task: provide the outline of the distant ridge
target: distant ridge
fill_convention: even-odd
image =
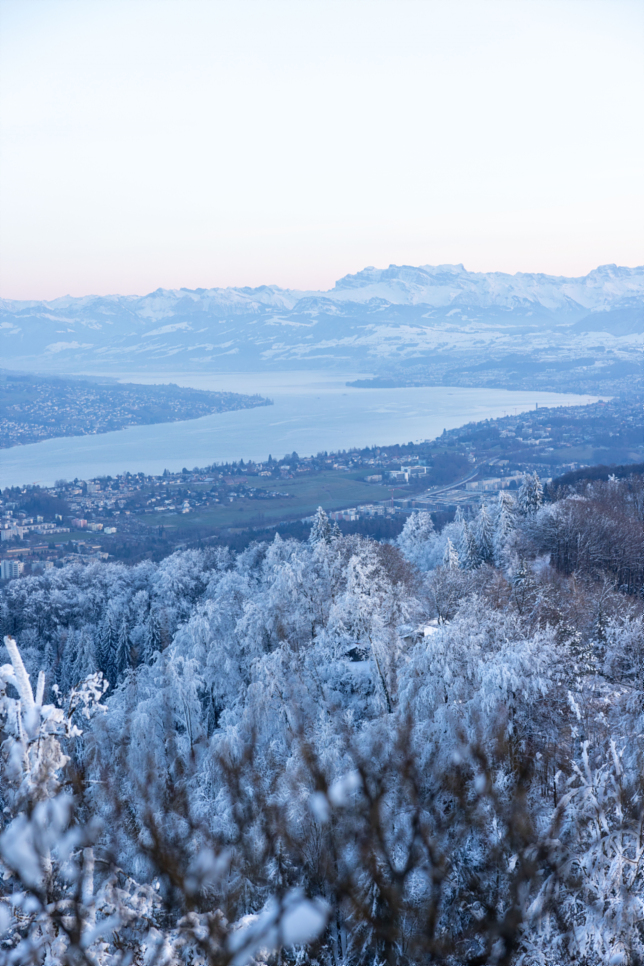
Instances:
[[[369,267],[339,279],[329,291],[295,291],[272,286],[157,290],[146,295],[66,296],[47,301],[0,300],[0,356],[7,367],[65,371],[118,372],[185,370],[231,371],[292,368],[380,373],[438,355],[478,362],[497,355],[551,351],[563,358],[597,352],[626,353],[625,359],[641,351],[644,328],[644,267],[600,266],[584,276],[574,278],[533,273],[470,272],[460,265]]]
[[[281,308],[291,308],[304,297],[362,302],[371,298],[380,298],[395,304],[423,304],[438,306],[466,302],[481,305],[510,305],[518,300],[532,302],[552,308],[573,305],[595,311],[607,308],[616,301],[630,296],[644,299],[644,266],[629,268],[613,264],[600,266],[584,276],[572,277],[534,273],[470,272],[460,265],[389,266],[386,270],[368,267],[357,273],[344,275],[330,290],[306,290],[284,289],[274,285],[169,289],[159,288],[146,295],[89,295],[77,297],[66,295],[50,300],[20,300],[0,299],[0,309],[4,312],[43,308],[77,313],[108,306],[140,306],[141,315],[164,313],[162,306],[167,303],[166,312],[172,315],[172,307],[187,299],[196,302],[205,302],[211,310],[219,306],[229,311],[233,308],[266,305]]]
[[[554,479],[549,483],[548,488],[551,493],[555,493],[560,487],[573,487],[581,482],[606,481],[612,476],[618,479],[623,479],[635,475],[644,475],[644,463],[635,463],[620,465],[596,465],[569,472]]]

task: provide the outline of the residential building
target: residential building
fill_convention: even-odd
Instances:
[[[16,578],[22,574],[24,570],[24,564],[17,560],[4,559],[0,563],[0,579],[6,580]]]

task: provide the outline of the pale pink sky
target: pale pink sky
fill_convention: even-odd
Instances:
[[[644,6],[636,0],[280,0],[0,0],[0,296],[25,299],[112,292],[144,293],[160,287],[275,284],[297,288],[325,288],[364,265],[462,263],[469,269],[583,274],[601,263],[644,263],[643,125],[644,77]]]

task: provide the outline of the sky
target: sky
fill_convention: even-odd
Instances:
[[[463,263],[468,270],[582,275],[600,264],[644,264],[644,2],[630,0],[216,0],[0,0],[0,297],[22,299],[107,293],[144,294],[159,288],[273,284],[298,289],[329,289],[336,279],[369,265]]]

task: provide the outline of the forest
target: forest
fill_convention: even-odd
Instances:
[[[395,542],[342,534],[320,509],[307,540],[281,539],[254,543],[236,553],[225,547],[179,551],[157,563],[70,565],[7,583],[0,592],[0,631],[5,642],[0,667],[0,964],[114,966],[379,966],[383,964],[636,966],[644,958],[644,477],[635,474],[576,480],[545,493],[537,474],[526,475],[520,489],[436,529],[429,513],[412,512]]]

